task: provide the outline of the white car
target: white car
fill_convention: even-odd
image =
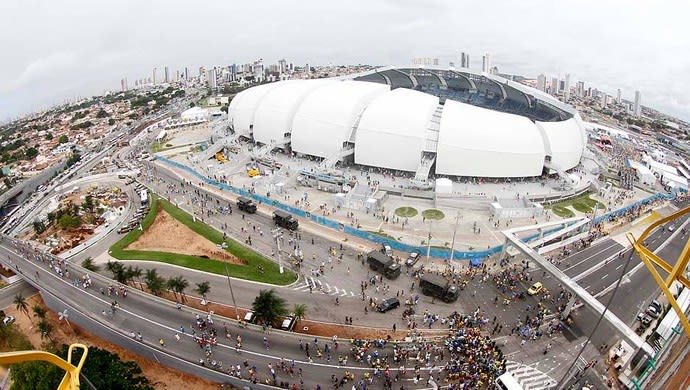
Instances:
[[[12,324],[15,320],[15,317],[11,316],[6,316],[3,320],[3,325],[7,326],[8,325]]]

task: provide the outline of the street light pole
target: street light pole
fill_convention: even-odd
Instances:
[[[232,287],[227,265],[227,262],[224,261],[225,270],[229,288],[230,290],[231,296],[233,303],[233,307],[234,305],[236,319],[239,320],[238,309],[235,299],[234,294]]]
[[[454,257],[454,253],[456,234],[459,222],[459,220],[461,216],[459,211],[457,211],[456,219],[452,240],[451,247],[451,251],[450,255],[449,264],[452,263]]]
[[[281,251],[280,246],[280,241],[282,237],[282,232],[280,228],[279,228],[272,230],[273,236],[276,239],[277,253],[279,264],[279,270],[280,274],[284,274],[284,268],[282,262],[282,257],[280,251]]]
[[[432,222],[430,219],[430,224],[427,243],[427,256],[426,254],[427,259],[427,263],[429,262],[430,258],[430,247],[432,235],[431,234]]]

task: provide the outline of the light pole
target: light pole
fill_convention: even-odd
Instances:
[[[231,279],[229,275],[227,264],[228,263],[224,261],[225,271],[231,296],[233,303],[233,307],[234,305],[236,319],[239,320],[238,309],[235,299],[234,294],[231,283]],[[223,249],[227,248],[227,245],[225,241],[221,244],[223,248]]]
[[[427,263],[429,263],[430,259],[430,251],[432,235],[431,233],[432,225],[432,221],[430,220],[429,230],[427,244],[427,253],[426,255],[427,259]]]
[[[283,236],[282,231],[280,228],[275,228],[277,229],[272,230],[272,234],[274,239],[275,239],[277,248],[277,253],[279,264],[279,270],[280,274],[284,274],[284,270],[282,262],[282,257],[280,251],[281,251],[280,246],[280,240],[281,240]]]
[[[461,219],[460,211],[457,211],[456,219],[452,240],[451,247],[451,251],[450,255],[449,264],[452,263],[454,256],[454,248],[456,236],[457,229],[458,227],[460,217]]]

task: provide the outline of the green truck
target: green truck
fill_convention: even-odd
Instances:
[[[449,280],[442,276],[426,272],[420,279],[419,286],[424,295],[436,297],[448,303],[455,302],[459,296],[459,289],[457,285],[451,284]]]
[[[400,265],[396,262],[389,256],[379,251],[372,251],[367,254],[367,261],[371,269],[382,274],[389,279],[394,279],[398,277],[401,273],[401,269]]]

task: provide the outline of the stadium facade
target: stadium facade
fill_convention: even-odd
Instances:
[[[575,109],[540,91],[495,75],[430,67],[389,67],[346,78],[282,81],[249,88],[235,96],[228,109],[230,125],[236,134],[250,138],[259,144],[279,146],[289,145],[289,150],[296,153],[336,161],[349,160],[361,165],[411,172],[422,181],[430,174],[461,177],[511,178],[540,176],[546,169],[562,173],[579,165],[586,143],[586,134],[582,120]]]

